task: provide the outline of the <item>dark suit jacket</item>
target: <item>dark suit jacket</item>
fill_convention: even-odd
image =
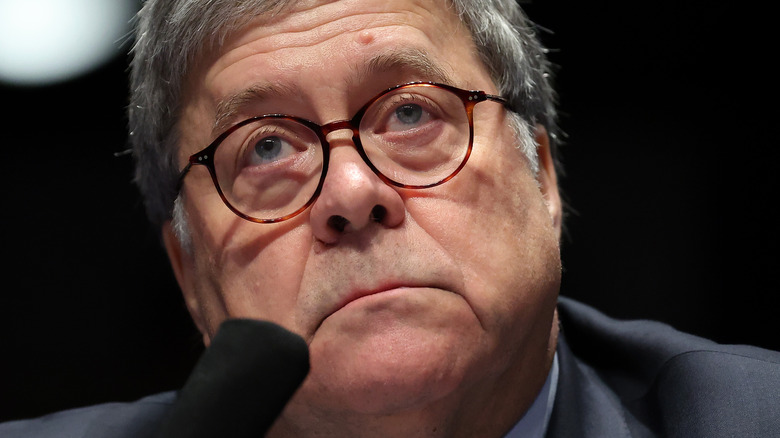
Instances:
[[[150,396],[134,402],[126,403],[108,403],[59,412],[33,419],[9,422],[0,424],[0,438],[154,438],[165,414],[172,405],[176,396],[173,391]]]
[[[607,438],[616,437],[780,437],[780,353],[752,347],[719,345],[704,339],[679,332],[666,325],[649,321],[619,321],[609,318],[589,307],[562,297],[559,302],[562,335],[558,350],[560,372],[556,397],[547,437]]]
[[[593,309],[562,297],[559,303],[562,333],[558,348],[559,367],[560,371],[554,407],[547,434],[547,438],[678,437],[780,437],[780,353],[744,346],[725,346],[678,332],[663,324],[646,321],[619,321],[608,318]],[[0,438],[151,438],[175,399],[175,393],[163,393],[130,403],[111,403],[57,413],[36,419],[0,424]]]

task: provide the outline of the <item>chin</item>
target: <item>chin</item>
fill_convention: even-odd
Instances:
[[[478,352],[474,345],[465,341],[461,333],[436,333],[423,329],[405,327],[392,333],[371,333],[359,342],[350,343],[350,348],[336,348],[331,345],[312,345],[312,371],[300,391],[300,395],[309,402],[339,410],[365,414],[388,415],[403,411],[419,409],[445,398],[462,385],[470,369],[477,369],[472,362]]]
[[[406,412],[422,410],[437,403],[445,398],[458,388],[462,378],[449,372],[439,373],[435,370],[386,368],[372,370],[368,372],[350,372],[338,377],[312,375],[295,396],[295,403],[303,403],[311,408],[333,415],[391,416]]]
[[[312,406],[361,414],[388,415],[399,412],[419,409],[443,399],[464,385],[464,381],[489,368],[485,358],[492,356],[488,334],[483,331],[476,316],[464,300],[455,294],[434,290],[426,292],[400,290],[390,293],[376,294],[354,302],[327,318],[316,332],[310,344],[311,372],[296,398]]]

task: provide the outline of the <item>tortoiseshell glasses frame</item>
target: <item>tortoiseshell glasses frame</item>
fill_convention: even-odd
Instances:
[[[321,192],[328,168],[331,146],[326,137],[336,130],[351,130],[354,147],[367,166],[386,184],[405,189],[423,189],[437,186],[450,180],[464,167],[471,153],[474,135],[473,110],[477,103],[491,101],[507,105],[507,99],[478,90],[466,90],[435,82],[412,82],[386,89],[366,103],[350,120],[339,120],[322,125],[296,116],[281,114],[269,114],[250,118],[234,125],[221,134],[205,148],[191,156],[179,175],[177,193],[181,191],[185,177],[194,166],[202,165],[208,169],[213,183],[224,204],[234,213],[245,220],[258,223],[277,223],[295,217],[312,205]]]

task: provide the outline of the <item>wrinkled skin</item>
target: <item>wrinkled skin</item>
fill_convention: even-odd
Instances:
[[[303,336],[310,348],[312,371],[271,431],[271,436],[294,436],[316,433],[326,436],[501,436],[519,419],[538,393],[550,369],[557,333],[556,301],[560,280],[559,238],[561,210],[545,129],[536,130],[541,169],[535,176],[519,148],[502,105],[487,101],[476,106],[474,151],[465,168],[451,181],[429,190],[404,190],[385,185],[359,157],[346,130],[330,133],[331,162],[321,195],[305,213],[280,224],[254,224],[236,217],[220,200],[204,166],[194,167],[182,188],[193,248],[184,252],[168,224],[164,229],[165,244],[187,305],[207,344],[224,318],[249,317],[273,321]],[[478,59],[471,37],[454,14],[439,2],[419,0],[349,0],[323,4],[311,2],[269,20],[261,17],[229,37],[223,47],[204,60],[190,76],[181,121],[180,164],[211,141],[219,103],[253,85],[275,90],[243,101],[228,118],[231,124],[262,113],[290,113],[322,124],[353,117],[355,111],[384,88],[416,80],[448,81],[451,85],[498,94],[485,66]],[[370,214],[377,204],[387,212],[378,223]],[[349,221],[343,230],[333,226],[334,215]],[[380,54],[382,69],[369,67]]]

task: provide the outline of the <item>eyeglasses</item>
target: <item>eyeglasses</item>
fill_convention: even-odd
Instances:
[[[194,165],[207,166],[217,191],[226,206],[241,218],[258,223],[276,223],[292,218],[306,210],[319,196],[327,173],[330,147],[326,137],[331,132],[347,129],[352,131],[352,140],[358,153],[373,172],[387,184],[406,189],[424,189],[439,185],[451,179],[463,168],[471,153],[473,138],[473,108],[478,102],[491,101],[507,105],[505,98],[480,91],[468,91],[447,85],[427,82],[414,82],[393,87],[384,91],[364,105],[351,120],[336,121],[322,125],[292,115],[272,114],[254,117],[236,124],[220,135],[206,148],[190,156],[188,163],[180,173],[177,191],[181,190],[184,178]]]

